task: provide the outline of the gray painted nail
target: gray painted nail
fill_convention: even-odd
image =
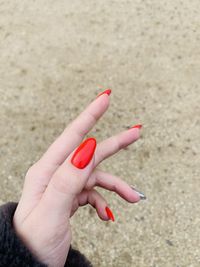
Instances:
[[[141,192],[136,189],[135,188],[134,186],[130,185],[131,188],[136,192],[137,192],[140,197],[141,200],[143,200],[147,199],[145,195],[143,195],[145,194]]]

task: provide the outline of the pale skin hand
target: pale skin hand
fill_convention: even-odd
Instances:
[[[51,267],[60,267],[64,266],[67,256],[72,238],[70,223],[70,218],[76,211],[81,206],[88,204],[92,205],[96,210],[98,215],[101,219],[106,221],[109,219],[105,210],[105,206],[109,206],[101,194],[94,189],[95,185],[115,192],[128,202],[132,203],[140,201],[139,196],[126,182],[115,176],[104,172],[96,168],[100,162],[114,154],[131,144],[139,138],[139,129],[135,128],[124,131],[97,144],[95,152],[91,161],[84,169],[79,169],[72,165],[70,160],[74,152],[83,140],[85,136],[93,127],[109,106],[109,95],[103,94],[94,100],[75,120],[71,122],[63,132],[48,149],[41,159],[36,162],[28,171],[26,175],[22,195],[13,218],[13,222],[15,230],[33,254],[42,262]]]

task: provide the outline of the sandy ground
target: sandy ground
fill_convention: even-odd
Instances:
[[[76,0],[70,1],[34,0],[6,1],[0,0],[0,130],[1,134],[0,145],[0,195],[1,203],[18,200],[22,189],[24,176],[29,166],[35,162],[67,124],[81,112],[99,92],[108,87],[112,88],[111,104],[109,109],[90,134],[100,141],[137,123],[143,123],[142,137],[139,141],[102,163],[102,169],[117,175],[147,194],[148,200],[134,205],[126,202],[114,193],[99,189],[107,200],[117,220],[113,223],[101,221],[90,206],[82,207],[72,220],[73,230],[73,244],[83,252],[93,263],[95,267],[106,267],[110,266],[121,267],[200,267],[200,218],[199,214],[200,194],[200,27],[200,0],[166,0],[162,1],[156,0],[80,1]]]

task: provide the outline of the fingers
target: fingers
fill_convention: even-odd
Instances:
[[[108,94],[104,93],[89,104],[89,105],[75,120],[71,122],[68,126],[49,148],[46,152],[41,159],[42,162],[45,162],[52,166],[52,174],[56,169],[67,157],[80,143],[84,137],[92,128],[103,114],[104,114],[107,109],[109,105],[109,98]]]
[[[94,154],[96,146],[96,140],[93,138],[88,138],[74,151],[70,155],[56,171],[53,176],[48,185],[42,197],[41,202],[44,203],[45,207],[50,209],[54,208],[54,216],[69,216],[71,212],[71,208],[74,200],[77,195],[82,191],[94,167]]]
[[[136,128],[131,128],[127,130],[120,133],[105,140],[98,144],[96,149],[95,156],[95,166],[96,166],[102,161],[112,155],[116,153],[121,149],[124,148],[137,140],[140,136],[140,129]]]
[[[121,149],[129,145],[134,142],[138,139],[140,135],[140,131],[139,128],[131,128],[129,129],[109,138],[103,141],[97,145],[95,153],[95,160],[94,167],[95,167],[102,161],[112,155],[116,153]],[[53,173],[58,167],[58,165],[56,169],[54,165],[44,164],[41,162],[37,162],[31,169],[27,175],[28,179],[26,179],[25,183],[25,187],[23,187],[27,190],[23,190],[23,192],[28,191],[27,192],[30,197],[30,192],[34,192],[35,195],[41,195],[44,191],[46,188]],[[66,155],[69,152],[67,151]]]
[[[79,194],[78,199],[79,206],[83,206],[87,204],[89,204],[96,209],[97,215],[98,213],[99,218],[105,221],[109,220],[106,210],[107,205],[107,201],[105,199],[99,192],[94,189],[90,190],[84,190]]]
[[[104,114],[107,109],[109,105],[109,101],[108,92],[96,98],[74,121],[73,120],[63,132],[54,142],[49,148],[39,161],[34,164],[29,170],[26,176],[23,193],[23,199],[32,198],[36,199],[36,201],[31,201],[33,207],[38,199],[42,195],[46,188],[52,176],[57,169],[66,159],[69,155],[80,143],[84,137],[84,136],[94,125],[99,118]],[[27,204],[28,207],[30,204]]]
[[[140,195],[134,190],[124,181],[122,180],[118,177],[102,171],[96,169],[91,175],[87,182],[86,186],[84,187],[88,190],[94,187],[95,186],[99,186],[110,191],[112,191],[116,193],[121,197],[127,201],[131,203],[134,203],[139,201],[140,199]]]

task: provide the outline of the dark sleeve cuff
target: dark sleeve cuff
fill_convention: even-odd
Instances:
[[[47,267],[47,265],[40,263],[32,254],[29,250],[23,243],[17,235],[13,227],[12,221],[14,213],[18,203],[10,202],[1,206],[0,207],[0,267],[18,267],[16,266],[25,267]],[[92,267],[92,265],[86,258],[86,257],[77,250],[72,248],[71,245],[69,250],[67,259],[64,267]]]

